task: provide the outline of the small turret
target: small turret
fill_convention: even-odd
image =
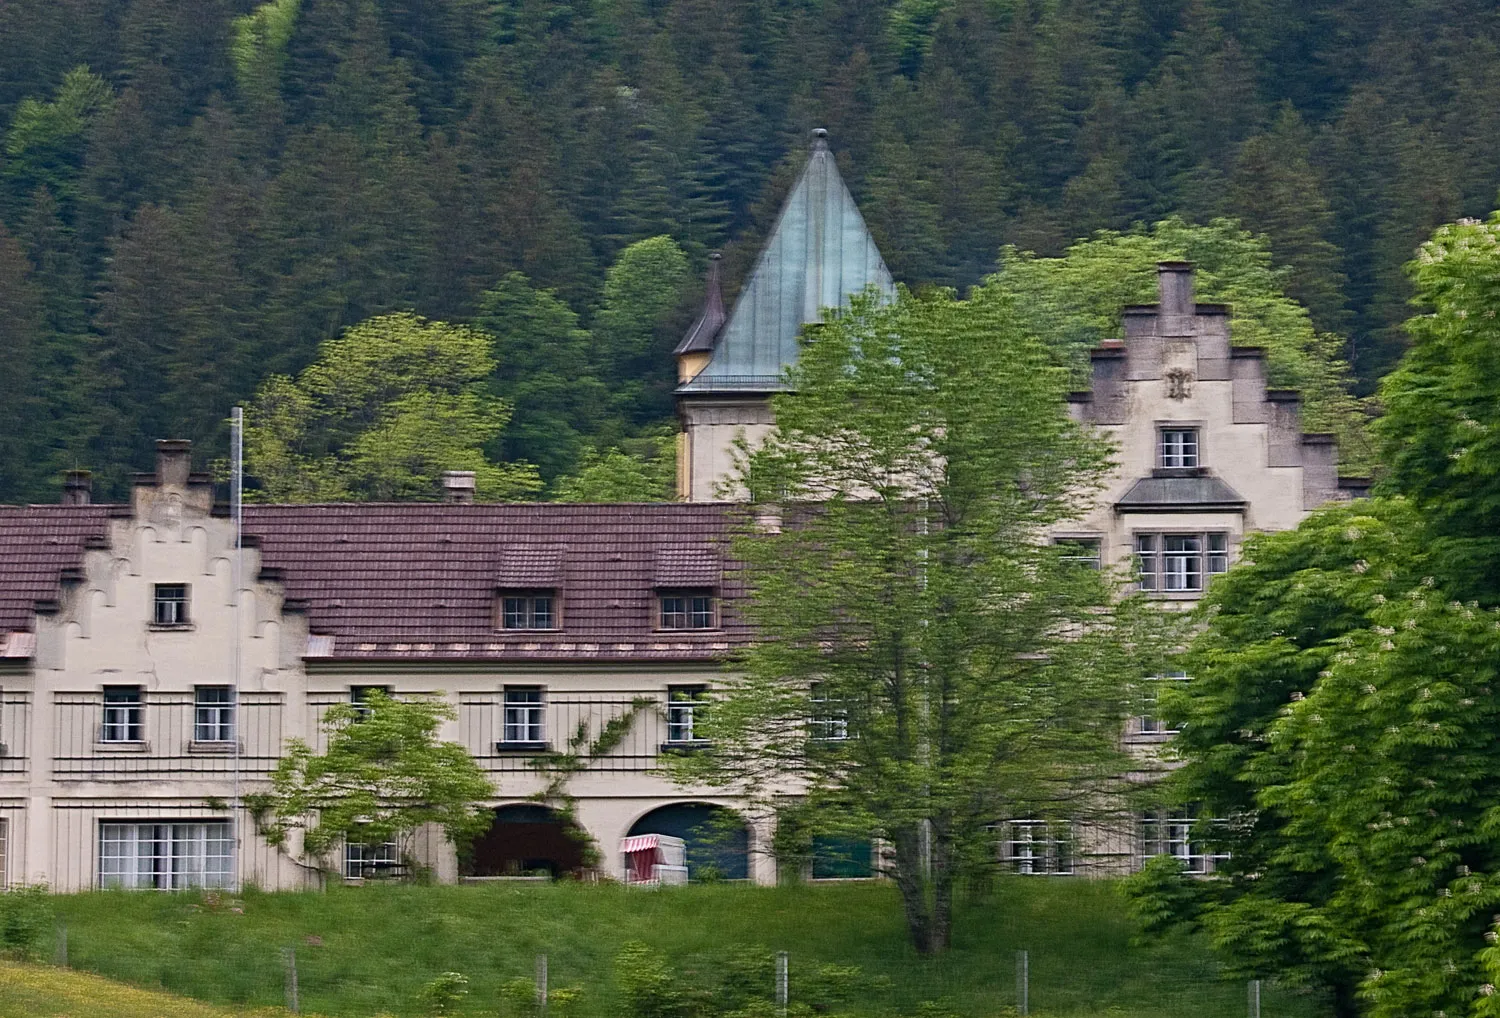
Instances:
[[[678,367],[679,383],[690,381],[707,365],[712,356],[715,342],[727,319],[722,297],[720,274],[721,254],[713,251],[709,256],[709,266],[702,310],[674,351]]]

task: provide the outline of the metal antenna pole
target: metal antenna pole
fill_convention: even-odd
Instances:
[[[243,590],[243,409],[237,405],[231,411],[231,509],[234,534],[234,551],[231,570],[233,593],[233,631],[231,643],[231,735],[233,742],[233,791],[231,812],[235,841],[234,886],[237,891],[242,888],[244,850],[241,819],[241,736],[239,687],[242,667]]]

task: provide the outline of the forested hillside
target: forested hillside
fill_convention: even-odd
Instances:
[[[843,171],[898,280],[967,287],[996,269],[1004,245],[1056,255],[1074,238],[1179,214],[1192,222],[1227,216],[1264,235],[1318,329],[1344,336],[1345,354],[1365,391],[1399,356],[1409,287],[1400,267],[1436,224],[1491,209],[1500,180],[1500,18],[1490,4],[1457,0],[579,0],[34,0],[0,4],[0,501],[55,500],[58,469],[92,467],[104,494],[118,496],[157,436],[184,436],[223,456],[226,412],[276,373],[296,377],[343,328],[392,310],[498,331],[494,392],[515,408],[496,458],[530,458],[549,484],[608,446],[643,438],[670,415],[671,342],[690,317],[709,250],[722,247],[730,289],[741,279],[805,150],[807,129],[826,125]],[[681,270],[668,244],[621,261],[630,244],[665,234],[687,255]],[[559,413],[573,422],[563,444],[549,445]]]

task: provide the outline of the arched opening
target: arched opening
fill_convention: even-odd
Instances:
[[[461,876],[483,878],[547,875],[554,878],[579,873],[585,868],[586,837],[576,825],[550,808],[537,804],[517,804],[496,808],[490,829],[475,840],[461,860]]]
[[[741,880],[749,878],[749,829],[737,813],[724,807],[703,803],[680,803],[657,808],[641,817],[629,830],[628,835],[661,834],[680,838],[685,842],[689,879],[711,878]]]

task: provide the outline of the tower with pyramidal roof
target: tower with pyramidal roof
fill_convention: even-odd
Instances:
[[[839,173],[824,129],[814,130],[811,151],[742,290],[727,315],[723,303],[717,258],[711,260],[703,309],[676,349],[680,383],[676,393],[681,428],[678,453],[678,497],[695,502],[717,499],[733,471],[732,447],[741,433],[754,444],[772,427],[770,396],[785,388],[785,372],[797,359],[802,328],[822,320],[827,309],[847,306],[850,296],[872,286],[885,295],[894,296],[894,282],[860,212]]]

